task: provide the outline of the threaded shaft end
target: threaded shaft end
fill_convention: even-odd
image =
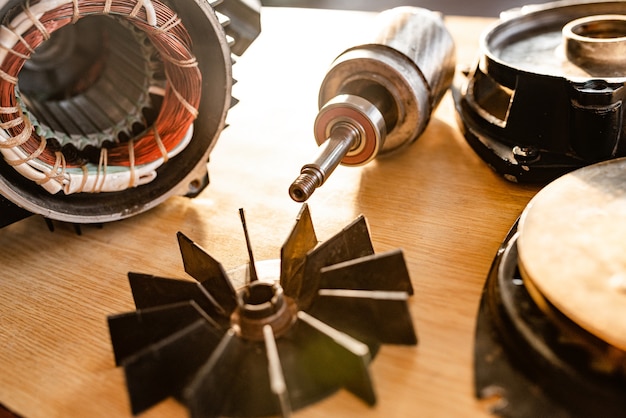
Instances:
[[[320,186],[323,182],[319,174],[313,169],[309,167],[303,169],[299,176],[291,185],[289,189],[289,194],[292,199],[297,202],[304,202],[312,195],[316,188]]]

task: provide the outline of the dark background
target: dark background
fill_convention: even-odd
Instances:
[[[262,5],[269,6],[306,7],[312,8],[345,9],[371,11],[380,11],[399,6],[417,6],[451,15],[484,16],[493,17],[497,17],[500,12],[527,4],[534,4],[545,3],[545,0],[541,0],[525,2],[521,0],[385,0],[381,1],[373,0],[262,0]]]

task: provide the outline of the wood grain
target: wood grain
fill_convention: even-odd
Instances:
[[[175,236],[180,229],[229,269],[248,261],[237,208],[244,207],[256,260],[276,258],[301,206],[291,201],[286,190],[303,165],[318,154],[311,128],[317,109],[317,89],[332,59],[346,48],[360,42],[374,15],[367,13],[316,10],[264,8],[262,36],[235,65],[235,96],[242,101],[228,114],[229,127],[221,136],[208,164],[212,183],[196,200],[174,197],[150,212],[99,228],[85,227],[80,237],[69,226],[56,223],[57,231],[49,234],[42,219],[35,217],[0,230],[0,318],[0,402],[21,415],[34,418],[131,416],[122,371],[114,366],[105,316],[134,309],[126,276],[128,270],[185,278]],[[368,220],[376,252],[403,248],[415,291],[410,307],[420,341],[417,347],[384,346],[371,367],[379,403],[372,409],[344,391],[297,413],[300,417],[337,416],[388,417],[423,416],[485,416],[485,408],[473,398],[472,363],[474,323],[483,282],[499,243],[538,188],[512,184],[495,175],[470,149],[457,128],[452,102],[448,94],[440,106],[423,136],[405,153],[358,168],[340,167],[309,202],[318,238],[324,241],[362,213]],[[450,17],[446,21],[455,38],[460,64],[473,60],[480,32],[491,21],[486,19]],[[185,409],[171,399],[146,412],[143,417],[185,417]]]

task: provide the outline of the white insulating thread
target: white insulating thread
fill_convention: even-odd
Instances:
[[[155,127],[155,140],[163,157],[141,167],[134,164],[134,141],[129,141],[129,149],[131,157],[130,168],[120,167],[107,167],[107,150],[102,148],[98,165],[88,164],[78,168],[67,168],[64,155],[60,152],[55,152],[56,158],[53,167],[36,159],[45,150],[46,140],[42,137],[40,146],[37,151],[29,155],[20,148],[30,137],[33,128],[30,119],[17,107],[0,107],[0,113],[5,114],[20,113],[18,117],[0,124],[0,151],[7,162],[21,175],[34,181],[50,193],[54,194],[62,190],[66,194],[76,193],[85,191],[102,192],[118,191],[148,183],[156,177],[156,169],[187,146],[193,135],[193,125],[190,126],[184,138],[168,154]],[[31,54],[35,51],[24,39],[23,35],[34,26],[39,30],[45,41],[51,37],[40,20],[44,14],[71,3],[74,10],[73,24],[79,17],[78,0],[44,0],[32,6],[27,1],[22,12],[16,15],[8,25],[0,25],[0,63],[4,62],[9,53],[24,59],[29,57],[12,50],[19,43],[23,44]],[[129,17],[135,18],[142,6],[146,12],[146,21],[150,26],[157,27],[156,13],[151,0],[138,0]],[[157,30],[167,31],[180,23],[180,19],[176,16]],[[197,109],[190,106],[175,89],[174,94],[189,111],[197,117]],[[17,85],[18,79],[0,70],[0,77],[9,83]],[[21,133],[13,137],[5,130],[24,124]],[[194,59],[177,63],[179,66],[198,66]],[[110,13],[112,0],[106,0],[103,12]],[[169,57],[169,61],[176,63],[173,59]]]

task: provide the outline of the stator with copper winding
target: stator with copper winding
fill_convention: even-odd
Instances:
[[[231,104],[232,54],[241,54],[259,32],[259,9],[253,3],[234,0],[202,2],[171,2],[155,0],[64,0],[12,1],[0,10],[0,154],[0,193],[6,202],[14,204],[21,210],[75,223],[98,223],[124,218],[151,208],[173,194],[196,195],[208,182],[206,166],[209,154],[225,124],[225,117]],[[233,25],[228,15],[238,17]]]

